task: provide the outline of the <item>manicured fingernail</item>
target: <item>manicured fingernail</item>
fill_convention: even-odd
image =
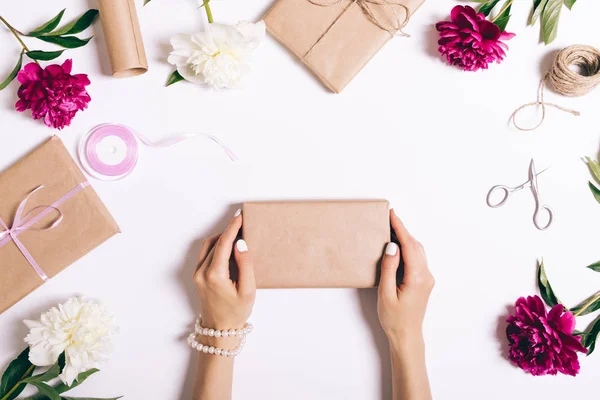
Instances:
[[[239,252],[243,253],[248,251],[248,247],[246,242],[242,239],[241,239],[237,241],[236,246]]]
[[[241,214],[242,210],[243,209],[239,209],[235,212],[234,217],[234,218],[239,216]]]
[[[393,242],[389,242],[386,248],[386,255],[390,256],[394,256],[397,254],[398,248],[397,244]]]

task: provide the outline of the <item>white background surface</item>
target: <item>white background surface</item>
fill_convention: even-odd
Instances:
[[[162,87],[172,68],[166,63],[171,35],[181,32],[191,33],[204,27],[205,16],[192,0],[155,0],[139,12],[151,70],[146,75],[122,81],[111,77],[100,23],[91,28],[95,38],[88,46],[66,53],[74,59],[74,72],[90,74],[91,106],[59,135],[74,154],[79,138],[99,122],[127,123],[152,138],[180,130],[217,133],[243,160],[232,164],[212,142],[200,140],[166,150],[143,149],[138,169],[124,181],[92,183],[124,231],[0,316],[0,367],[22,351],[26,327],[20,322],[77,293],[105,300],[119,317],[121,329],[111,361],[73,393],[91,396],[125,395],[127,399],[189,399],[193,356],[185,341],[197,308],[191,276],[200,239],[223,228],[241,201],[260,199],[388,198],[426,249],[437,282],[425,325],[430,376],[435,399],[544,399],[581,398],[597,391],[600,354],[583,359],[580,377],[530,377],[504,359],[506,310],[519,296],[537,293],[534,279],[537,260],[544,256],[550,280],[560,298],[571,307],[600,287],[600,275],[583,268],[600,258],[597,235],[600,209],[587,188],[589,174],[580,157],[598,153],[600,89],[584,98],[565,99],[549,92],[548,99],[582,111],[581,118],[551,110],[543,127],[532,133],[522,133],[509,126],[507,118],[518,105],[534,100],[538,80],[557,50],[576,42],[600,46],[596,30],[599,2],[580,0],[571,13],[564,8],[557,41],[548,47],[537,44],[539,29],[525,27],[532,1],[517,0],[509,30],[516,33],[505,61],[486,72],[468,73],[444,65],[437,54],[435,22],[448,16],[455,0],[428,0],[409,24],[410,39],[398,38],[389,43],[339,96],[330,93],[279,44],[269,37],[255,56],[254,72],[242,90],[216,91],[186,83]],[[375,291],[339,290],[259,290],[252,320],[256,329],[236,363],[234,393],[236,399],[286,400],[391,399],[387,344],[377,324]],[[4,169],[54,132],[15,110],[17,82],[0,93],[0,169]],[[544,200],[555,209],[556,219],[550,231],[538,232],[531,222],[534,204],[530,191],[522,191],[501,209],[489,209],[484,202],[489,187],[501,183],[517,185],[526,180],[528,164],[533,156],[539,168],[552,167],[538,179]],[[96,4],[72,0],[59,2],[25,1],[3,3],[0,14],[26,32],[66,7],[71,18]],[[215,20],[228,23],[258,19],[271,6],[271,0],[214,0]],[[3,27],[0,31],[0,71],[9,72],[21,48]]]

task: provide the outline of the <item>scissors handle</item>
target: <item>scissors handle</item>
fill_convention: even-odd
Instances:
[[[548,206],[544,204],[543,204],[536,206],[536,209],[534,213],[533,220],[535,226],[538,230],[543,231],[549,228],[553,222],[554,214],[553,210]],[[548,220],[546,224],[542,226],[539,222],[540,211],[545,210],[548,216]]]
[[[515,188],[510,187],[503,185],[496,185],[491,188],[488,193],[486,198],[486,202],[488,206],[492,208],[496,208],[500,207],[505,204],[509,197],[515,190]],[[496,203],[492,202],[491,198],[496,191],[500,191],[504,193],[500,201]]]

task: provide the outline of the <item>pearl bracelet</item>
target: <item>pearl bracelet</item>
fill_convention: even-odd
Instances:
[[[219,330],[218,329],[206,328],[201,325],[201,317],[199,316],[195,324],[195,332],[190,334],[187,341],[190,346],[200,352],[207,354],[229,357],[236,357],[242,350],[246,341],[246,336],[252,331],[253,327],[250,323],[245,324],[243,328],[239,329]],[[238,337],[238,343],[237,347],[231,350],[222,349],[217,347],[205,345],[199,342],[198,340],[200,336],[206,336],[219,338]]]

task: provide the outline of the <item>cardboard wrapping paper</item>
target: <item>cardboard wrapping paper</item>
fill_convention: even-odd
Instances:
[[[99,12],[106,41],[113,74],[116,77],[130,77],[139,75],[144,73],[149,69],[137,15],[134,0],[99,0]]]
[[[331,4],[326,6],[315,5],[308,0],[278,0],[264,18],[268,32],[292,52],[332,91],[338,93],[347,85],[392,36],[389,32],[376,24],[366,15],[358,1],[368,2],[364,6],[369,8],[380,25],[391,30],[407,21],[407,8],[411,16],[425,0],[383,0],[379,1],[369,0],[319,0],[320,4]],[[391,4],[398,2],[403,6]]]
[[[18,238],[50,279],[119,231],[118,226],[93,189],[88,186],[58,207],[63,214],[63,218],[59,225],[50,230],[44,231],[29,230],[21,232]],[[41,145],[10,168],[0,174],[0,216],[10,227],[20,202],[34,189],[43,183],[44,187],[32,195],[26,206],[25,213],[39,206],[52,204],[86,179],[60,140],[56,136]],[[0,314],[41,285],[43,281],[12,240],[0,248]],[[57,215],[53,211],[33,227],[43,228],[50,224]]]
[[[257,288],[317,288],[322,287],[369,288],[377,285],[379,275],[378,267],[386,245],[391,239],[388,202],[384,200],[367,201],[274,202],[252,202],[243,204],[243,236],[252,252]]]

